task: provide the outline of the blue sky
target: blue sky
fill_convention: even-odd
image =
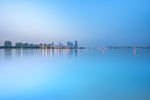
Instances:
[[[107,46],[113,45],[114,46],[131,46],[140,45],[145,46],[150,45],[150,5],[149,7],[150,1],[148,0],[1,0],[0,3],[0,45],[2,45],[5,40],[12,40],[14,43],[18,41],[34,43],[42,42],[43,43],[55,41],[54,42],[58,43],[59,41],[65,43],[68,39],[69,41],[78,40],[81,46],[90,46],[94,47]]]

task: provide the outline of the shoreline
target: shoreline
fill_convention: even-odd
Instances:
[[[8,47],[0,46],[0,49],[76,49],[74,50],[79,49],[150,49],[150,47],[105,47],[103,48],[104,47],[99,48],[95,48],[81,47],[76,48],[74,47],[18,47],[12,46],[14,47]]]
[[[71,47],[7,47],[1,46],[0,49],[76,49],[74,50],[79,49],[88,49],[85,47],[77,47],[79,48]]]

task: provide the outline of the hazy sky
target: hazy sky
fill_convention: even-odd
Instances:
[[[108,46],[112,45],[117,46],[124,45],[122,46],[142,45],[147,46],[145,45],[150,45],[150,0],[0,0],[0,45],[2,45],[5,40],[12,40],[13,42],[20,41],[25,42],[36,43],[43,42],[41,43],[50,42],[66,42],[68,39],[69,41],[78,40],[81,46],[92,46],[96,47],[103,46]]]

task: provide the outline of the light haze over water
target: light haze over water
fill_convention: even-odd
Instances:
[[[132,49],[109,49],[105,50],[87,49],[74,50],[72,49],[0,49],[0,100],[150,100],[150,49],[136,49],[136,51]]]
[[[67,41],[71,41],[78,40],[81,46],[95,47],[106,46],[150,46],[150,27],[149,29],[150,23],[150,0],[0,0],[0,45],[3,45],[4,40],[10,40],[14,42],[12,43],[19,42],[40,43],[40,42],[44,43],[53,42],[61,42],[65,43]]]

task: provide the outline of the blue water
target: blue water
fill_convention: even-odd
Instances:
[[[150,100],[150,49],[135,49],[137,50],[129,49],[111,49],[101,50],[93,49],[71,50],[61,50],[53,49],[55,50],[47,49],[0,49],[0,100]]]

